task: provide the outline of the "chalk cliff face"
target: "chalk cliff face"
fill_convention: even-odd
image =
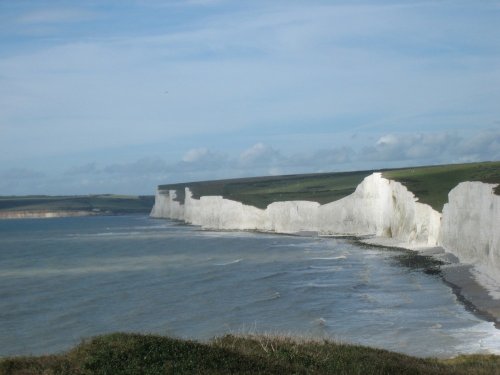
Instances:
[[[155,202],[151,212],[149,216],[156,218],[167,218],[179,220],[184,220],[184,206],[175,200],[177,196],[175,190],[168,191],[157,191],[155,195]]]
[[[190,191],[186,188],[185,203],[185,221],[205,228],[214,229],[258,230],[266,230],[263,210],[234,201],[223,198],[219,196],[205,196],[198,199],[193,199]]]
[[[318,223],[321,233],[330,234],[374,235],[382,237],[388,237],[407,244],[411,247],[428,246],[435,246],[437,242],[440,219],[440,214],[427,205],[417,202],[413,194],[400,183],[383,178],[378,172],[364,179],[353,194],[337,201],[319,207],[319,218]]]
[[[323,205],[308,201],[291,201],[271,203],[265,210],[216,196],[205,196],[195,200],[187,187],[184,205],[176,201],[176,191],[158,192],[152,212],[152,217],[179,219],[208,229],[223,230],[254,230],[281,233],[295,233],[303,231],[310,231],[325,235],[370,235],[390,239],[392,244],[412,249],[439,246],[458,257],[461,263],[474,265],[478,281],[489,289],[492,296],[500,299],[500,197],[493,193],[494,185],[477,182],[461,183],[449,193],[449,203],[445,204],[442,215],[428,205],[420,203],[402,184],[382,177],[380,173],[374,173],[363,180],[352,194],[339,200]]]
[[[439,239],[439,243],[448,251],[457,256],[462,263],[473,264],[480,272],[483,284],[493,283],[500,286],[500,196],[494,194],[493,189],[495,185],[478,182],[463,182],[449,192],[449,202],[444,205],[443,212],[443,217]]]
[[[155,204],[151,213],[151,217],[176,219],[208,229],[253,230],[281,233],[295,233],[309,230],[324,235],[372,235],[391,239],[399,246],[410,248],[441,246],[448,252],[454,254],[462,263],[474,265],[480,282],[498,289],[500,282],[500,197],[493,193],[494,185],[477,182],[465,182],[460,184],[449,193],[449,203],[445,204],[442,215],[427,205],[418,202],[414,195],[398,182],[385,179],[380,173],[374,173],[363,180],[352,195],[324,205],[307,201],[273,202],[264,210],[217,196],[205,196],[195,200],[186,187],[184,205],[177,201],[175,190],[157,192]]]
[[[151,216],[178,219],[209,229],[225,229],[270,231],[280,233],[294,233],[302,231],[313,231],[321,234],[338,235],[373,235],[389,237],[413,246],[436,246],[439,230],[440,214],[429,206],[417,202],[413,194],[400,183],[383,178],[380,173],[375,173],[363,180],[354,193],[340,200],[323,205],[315,202],[299,201],[276,202],[269,205],[265,210],[216,196],[204,196],[199,199],[193,199],[190,191],[186,188],[184,205],[175,200],[175,191],[157,193]]]

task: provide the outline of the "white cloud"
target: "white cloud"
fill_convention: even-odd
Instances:
[[[190,150],[183,156],[182,161],[189,163],[198,161],[204,157],[208,155],[209,151],[207,148],[195,148],[197,149],[192,149]]]
[[[180,159],[167,161],[159,157],[147,157],[123,163],[112,163],[104,165],[94,162],[74,166],[62,173],[55,172],[46,173],[26,168],[11,168],[0,172],[0,193],[5,194],[82,194],[111,192],[141,194],[152,194],[156,185],[168,183],[266,175],[323,172],[397,167],[491,160],[500,160],[500,129],[477,130],[474,134],[453,132],[431,132],[414,134],[402,133],[383,134],[376,138],[367,146],[360,145],[358,135],[350,146],[324,148],[298,154],[294,153],[290,154],[261,142],[239,152],[227,154],[204,147],[189,149]]]
[[[45,174],[35,170],[26,168],[10,168],[0,173],[0,180],[35,180],[41,178],[45,176]]]
[[[395,161],[417,163],[443,163],[488,160],[500,160],[500,130],[487,129],[478,131],[474,133],[444,132],[389,134],[380,137],[374,145],[365,147],[359,155],[359,160],[388,161]]]
[[[96,162],[90,162],[92,163],[87,163],[83,165],[74,166],[65,171],[64,174],[71,176],[95,174],[100,172],[99,170]]]
[[[500,160],[500,129],[488,129],[488,130],[475,133],[473,136],[463,141],[457,145],[457,153],[472,156],[477,155],[479,159],[484,158],[492,158],[489,160]]]
[[[253,165],[255,166],[264,164],[269,165],[279,161],[282,157],[278,151],[271,147],[262,143],[258,143],[243,151],[240,155],[239,160],[242,165]]]
[[[398,139],[394,135],[390,134],[389,135],[385,135],[381,137],[377,140],[376,144],[378,147],[382,147],[394,145],[398,143]]]
[[[33,192],[41,192],[40,188],[40,182],[44,181],[47,177],[44,173],[30,168],[10,168],[5,170],[0,170],[0,195],[14,195],[33,194]]]
[[[69,9],[55,9],[45,10],[45,9],[28,13],[23,15],[19,18],[19,22],[26,24],[54,23],[64,23],[84,21],[88,20],[93,19],[97,16],[95,13],[85,10]]]
[[[209,6],[218,5],[224,2],[226,0],[185,0],[185,3],[189,5],[196,5]]]

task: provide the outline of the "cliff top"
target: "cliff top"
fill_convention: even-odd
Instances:
[[[446,165],[420,167],[416,168],[409,168],[386,171],[382,174],[385,178],[398,181],[407,187],[409,191],[413,192],[420,202],[428,204],[436,210],[442,212],[443,206],[448,200],[448,193],[461,182],[468,181],[478,181],[487,183],[500,184],[500,161],[495,162],[488,162]],[[500,195],[500,185],[495,188],[495,193]]]
[[[434,374],[491,374],[496,372],[500,363],[500,356],[492,355],[463,355],[452,359],[418,358],[379,349],[322,340],[315,341],[297,337],[255,335],[251,336],[223,336],[206,343],[202,343],[161,336],[116,333],[96,337],[85,341],[70,351],[55,355],[35,357],[11,357],[0,359],[0,374],[28,374],[49,373],[144,374],[174,373],[179,374],[275,374],[298,373],[330,374],[335,373],[368,373],[372,374],[393,373]]]
[[[160,185],[159,190],[177,190],[177,201],[184,202],[184,188],[189,186],[194,198],[210,195],[217,195],[260,208],[265,208],[268,204],[278,201],[303,200],[313,201],[323,204],[340,199],[352,193],[363,179],[374,172],[382,172],[384,177],[400,182],[413,192],[420,202],[429,204],[435,209],[441,212],[449,191],[459,183],[465,181],[477,181],[500,184],[500,161],[488,162],[417,167],[385,170],[375,170],[346,172],[259,177],[195,182]],[[500,195],[500,186],[496,188],[496,193]]]
[[[265,208],[268,204],[279,201],[302,200],[314,201],[323,204],[342,198],[352,193],[360,182],[375,171],[357,171],[351,172],[310,174],[258,177],[209,181],[162,185],[157,188],[161,190],[177,190],[177,198],[180,202],[184,202],[184,188],[189,186],[194,198],[210,195],[220,195],[225,198],[237,201],[260,208]]]

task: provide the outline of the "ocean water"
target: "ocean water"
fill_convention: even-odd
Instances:
[[[118,331],[156,333],[203,340],[227,333],[275,333],[330,339],[379,347],[419,356],[449,357],[462,353],[500,352],[500,331],[467,310],[438,275],[430,275],[419,269],[403,266],[398,260],[404,252],[361,246],[347,239],[315,238],[243,232],[212,232],[166,220],[156,220],[143,216],[116,216],[0,221],[0,356],[52,353],[68,349],[83,339],[99,334]]]

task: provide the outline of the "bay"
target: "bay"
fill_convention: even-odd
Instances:
[[[85,338],[115,331],[153,333],[202,340],[229,333],[265,333],[295,335],[374,346],[418,356],[448,357],[463,353],[499,352],[500,333],[493,325],[468,311],[439,276],[425,273],[422,269],[405,267],[398,260],[403,251],[362,246],[348,239],[291,236],[245,232],[211,232],[172,221],[151,219],[145,216],[102,216],[32,220],[0,220],[0,356],[53,353],[71,348]]]

